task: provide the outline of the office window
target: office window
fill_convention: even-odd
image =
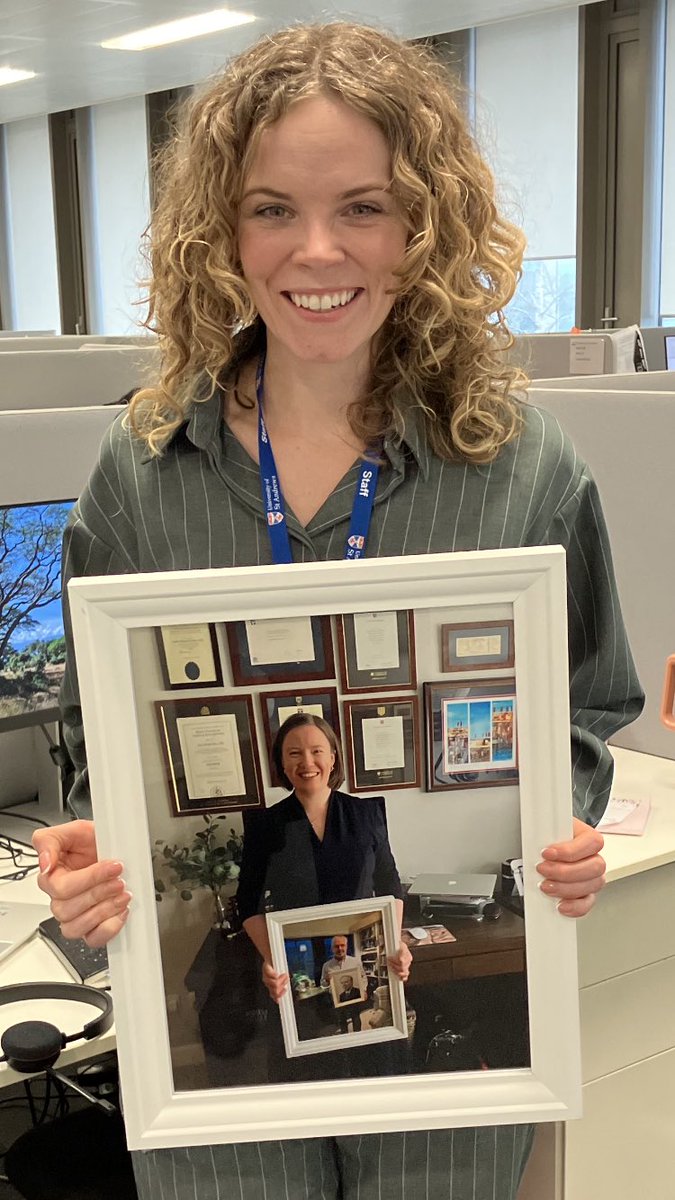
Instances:
[[[675,0],[668,0],[666,23],[666,48],[664,123],[663,192],[661,260],[660,324],[675,325]]]
[[[480,143],[497,176],[502,206],[509,218],[524,229],[528,242],[522,282],[506,316],[514,333],[567,331],[575,323],[577,168],[578,11],[574,8],[476,27],[475,36],[476,132]]]
[[[6,123],[2,132],[3,229],[4,240],[3,271],[3,325],[5,329],[61,332],[50,142],[47,116]]]
[[[91,107],[78,113],[78,151],[82,167],[80,182],[89,332],[108,335],[128,335],[143,332],[137,327],[142,311],[137,302],[141,296],[139,281],[144,271],[139,252],[140,238],[150,216],[148,135],[145,96],[139,96]]]

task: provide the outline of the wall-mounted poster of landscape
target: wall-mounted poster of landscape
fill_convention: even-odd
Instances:
[[[0,727],[16,726],[54,718],[64,669],[65,645],[60,596],[61,539],[73,501],[0,507]]]

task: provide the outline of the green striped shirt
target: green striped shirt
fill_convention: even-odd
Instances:
[[[525,404],[523,432],[490,466],[441,461],[429,452],[419,420],[409,418],[403,442],[385,444],[367,548],[369,557],[559,544],[567,551],[571,721],[574,800],[577,813],[595,824],[607,804],[613,766],[604,740],[640,714],[642,699],[622,620],[603,515],[593,478],[552,416]],[[151,458],[120,420],[111,425],[89,483],[72,513],[64,543],[64,577],[261,564],[272,562],[257,465],[223,423],[221,398],[217,396],[196,406],[161,458]],[[139,1200],[337,1200],[503,1200],[514,1200],[532,1135],[529,1126],[498,1127],[164,1150],[134,1155]],[[343,558],[358,470],[355,463],[306,528],[286,512],[295,561]],[[86,814],[88,801],[86,762],[73,658],[70,653],[62,693],[65,735],[78,772],[70,806]]]

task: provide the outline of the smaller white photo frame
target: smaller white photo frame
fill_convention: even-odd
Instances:
[[[385,960],[396,953],[398,945],[396,902],[393,897],[387,896],[266,913],[266,918],[274,969],[290,976],[289,986],[278,1004],[286,1053],[289,1058],[352,1048],[408,1037],[403,983],[387,966],[386,973],[371,978],[367,970],[367,959],[361,960],[359,952],[359,931],[380,927],[383,936]],[[287,944],[294,941],[320,938],[329,940],[339,935],[345,935],[353,941],[358,964],[337,968],[329,976],[328,987],[321,987],[318,979],[308,988],[304,979],[296,987],[289,966]],[[322,1006],[324,1021],[306,1020],[306,1006]],[[351,979],[351,991],[358,995],[346,995],[347,976]],[[319,1026],[322,1030],[321,1036],[313,1036]]]

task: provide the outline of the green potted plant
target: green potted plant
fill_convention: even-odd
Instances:
[[[231,827],[227,840],[224,844],[218,840],[221,822],[228,819],[226,814],[216,816],[208,815],[204,817],[204,828],[197,831],[190,843],[181,845],[168,843],[158,838],[155,843],[157,850],[153,855],[153,862],[171,870],[170,883],[178,889],[182,899],[188,901],[192,899],[194,890],[207,887],[212,893],[214,905],[214,918],[213,927],[228,931],[232,928],[233,908],[232,900],[223,897],[223,888],[225,884],[238,878],[243,848],[243,837]],[[155,892],[157,901],[161,901],[166,885],[159,870],[155,872]]]

